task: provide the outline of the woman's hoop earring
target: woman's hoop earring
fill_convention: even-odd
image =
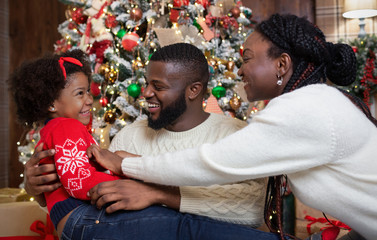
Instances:
[[[278,80],[277,81],[277,85],[280,85],[278,86],[282,85],[283,81],[283,77],[278,74],[277,76]]]

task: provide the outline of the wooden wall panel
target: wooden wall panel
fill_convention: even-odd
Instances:
[[[7,187],[8,185],[8,177],[9,173],[8,169],[9,165],[8,163],[9,155],[9,114],[8,87],[6,83],[6,79],[8,78],[9,64],[9,53],[8,22],[9,18],[8,15],[9,11],[8,5],[8,1],[0,1],[0,22],[3,24],[0,24],[0,90],[0,154],[0,188]]]
[[[242,0],[243,4],[251,9],[252,9],[254,18],[253,19],[259,22],[268,18],[272,14],[276,13],[285,14],[285,13],[294,14],[302,17],[306,16],[310,21],[314,23],[315,19],[315,0]]]
[[[57,30],[58,25],[65,20],[65,10],[66,6],[57,0],[9,0],[9,43],[10,67],[9,72],[11,72],[25,60],[40,56],[48,52],[52,52],[54,43],[61,37]],[[23,166],[18,160],[17,144],[23,131],[22,127],[16,123],[16,119],[13,102],[10,99],[9,129],[10,127],[9,146],[10,155],[9,164],[9,183],[10,187],[18,187],[22,180],[19,175],[23,172]]]

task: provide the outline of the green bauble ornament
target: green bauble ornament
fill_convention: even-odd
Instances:
[[[127,89],[127,93],[131,96],[135,98],[136,98],[140,95],[141,91],[141,88],[139,84],[133,83],[129,85]]]
[[[152,57],[153,53],[150,53],[148,57],[148,61],[150,61],[151,57]]]
[[[197,28],[199,32],[203,29],[201,27],[195,18],[193,21],[193,25]]]
[[[220,86],[217,86],[212,89],[212,94],[218,99],[225,96],[226,92],[226,89],[224,87]]]
[[[247,10],[243,10],[245,11],[243,12],[247,19],[250,19],[252,15],[252,12]]]
[[[122,29],[119,30],[116,35],[118,38],[122,39],[125,34],[126,34],[126,30],[122,28]]]

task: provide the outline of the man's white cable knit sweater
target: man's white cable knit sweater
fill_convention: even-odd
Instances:
[[[122,164],[123,174],[152,182],[169,185],[201,185],[230,182],[281,174],[287,174],[292,191],[304,204],[327,213],[345,223],[367,239],[377,239],[377,129],[355,105],[339,91],[322,83],[301,88],[271,100],[267,107],[256,115],[248,126],[214,144],[205,144],[197,149],[190,149],[175,153],[168,153],[157,157],[125,158]]]
[[[219,220],[258,227],[263,221],[263,217],[264,201],[266,189],[266,180],[264,179],[250,180],[231,184],[221,185],[213,185],[209,187],[180,187],[181,200],[180,207],[180,211],[195,214],[207,216]],[[157,131],[148,127],[146,120],[137,121],[123,128],[112,141],[109,150],[112,151],[123,150],[133,153],[145,156],[154,156],[163,153],[176,151],[199,146],[205,143],[213,143],[225,137],[246,126],[245,122],[221,115],[217,114],[211,114],[208,119],[196,127],[187,131],[179,132],[174,132],[163,129]],[[177,167],[185,168],[185,163],[181,164]]]

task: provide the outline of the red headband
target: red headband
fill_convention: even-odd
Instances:
[[[63,73],[64,77],[65,80],[66,78],[66,71],[64,65],[63,65],[65,61],[68,62],[72,63],[81,67],[84,65],[78,60],[74,58],[70,57],[60,57],[59,62],[58,60],[61,69]]]

